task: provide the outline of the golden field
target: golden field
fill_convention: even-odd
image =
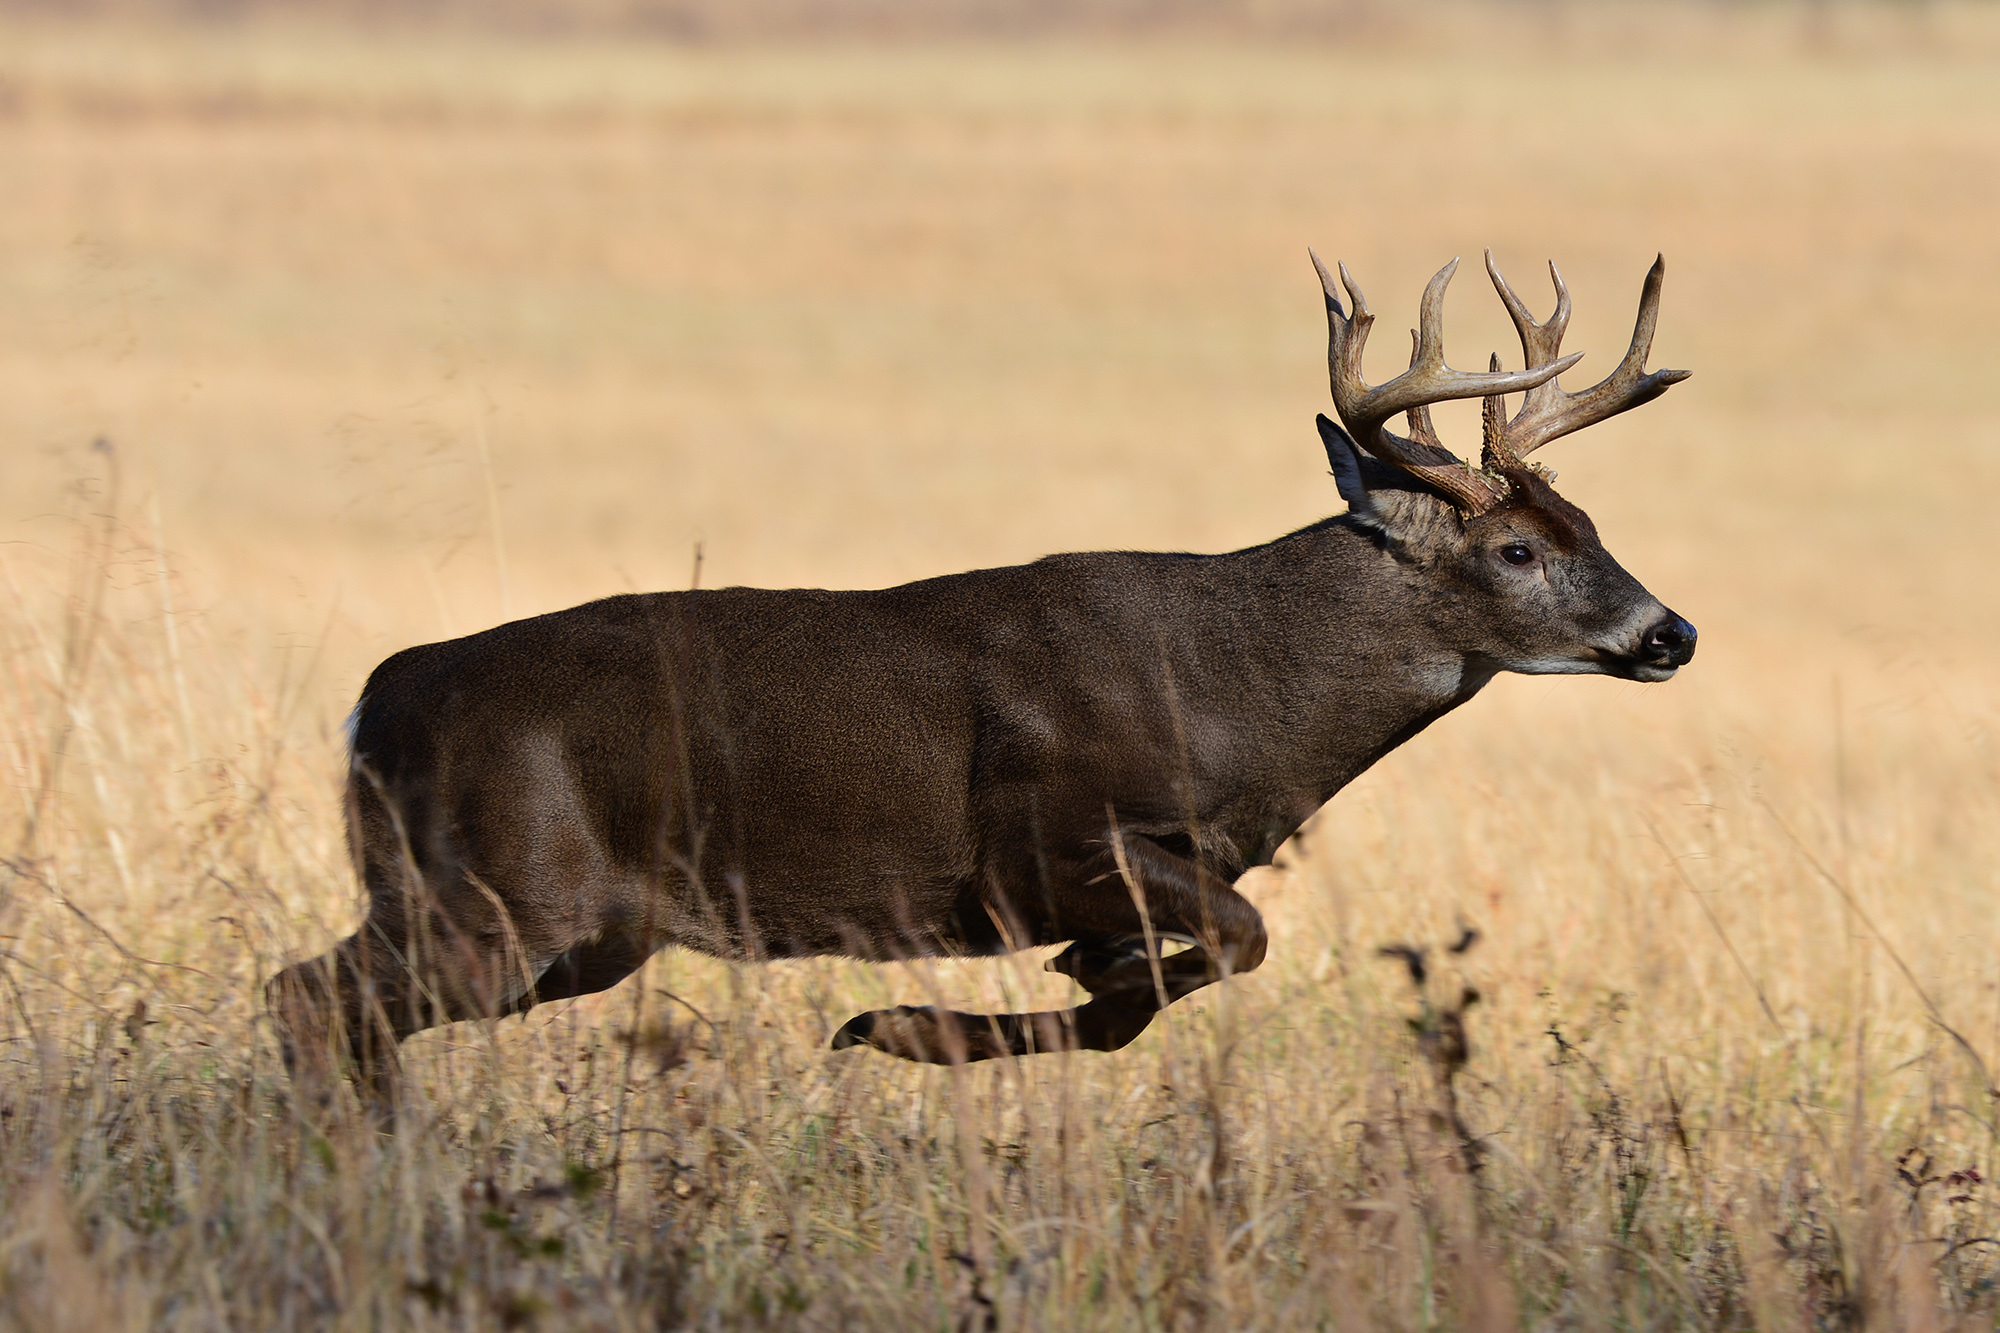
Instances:
[[[1470,7],[1321,44],[1165,39],[716,45],[253,25],[218,30],[0,23],[0,1328],[19,1329],[502,1328],[1992,1328],[2000,1301],[2000,735],[2000,598],[1986,490],[2000,488],[2000,14],[1946,3],[1889,9]],[[1510,677],[1365,776],[1244,889],[1273,923],[1270,963],[1178,1007],[1129,1050],[951,1070],[823,1049],[848,1014],[890,1001],[1058,1005],[1070,992],[1033,959],[890,969],[829,961],[742,968],[673,953],[609,995],[411,1042],[417,1109],[398,1138],[302,1127],[288,1103],[258,988],[276,964],[351,931],[358,908],[339,833],[339,724],[369,667],[394,649],[623,590],[723,584],[870,586],[1083,547],[1223,549],[1267,539],[1339,507],[1310,420],[1326,403],[1323,317],[1305,246],[1348,261],[1383,321],[1371,369],[1387,377],[1428,274],[1463,254],[1446,334],[1457,365],[1519,350],[1476,261],[1487,244],[1539,311],[1552,256],[1575,292],[1580,374],[1616,361],[1653,253],[1670,265],[1655,363],[1697,372],[1661,401],[1546,454],[1628,568],[1703,631],[1700,657],[1670,685]],[[1481,1162],[1470,1172],[1411,1021],[1457,991],[1480,990],[1454,1095]],[[1381,945],[1448,942],[1467,921],[1483,935],[1422,1001]],[[1439,424],[1468,447],[1476,416],[1460,405]]]

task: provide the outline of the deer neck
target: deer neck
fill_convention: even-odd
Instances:
[[[1340,518],[1297,532],[1257,551],[1271,564],[1259,585],[1270,599],[1268,623],[1284,626],[1292,647],[1284,656],[1300,744],[1296,764],[1312,776],[1312,796],[1321,803],[1385,755],[1476,694],[1497,673],[1486,659],[1456,649],[1447,636],[1452,610],[1422,567],[1387,549],[1363,524]]]

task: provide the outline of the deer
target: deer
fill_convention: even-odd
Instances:
[[[404,1039],[444,1023],[502,1017],[612,988],[668,945],[744,962],[829,955],[880,962],[1064,947],[1045,962],[1089,997],[1069,1009],[990,1015],[912,1004],[855,1015],[829,1041],[930,1064],[1127,1047],[1176,1000],[1261,966],[1269,943],[1259,910],[1235,887],[1348,783],[1506,672],[1666,681],[1694,657],[1697,631],[1625,571],[1531,453],[1551,441],[1651,401],[1690,372],[1648,370],[1665,260],[1647,272],[1630,348],[1606,379],[1575,393],[1558,387],[1571,296],[1553,262],[1554,314],[1538,323],[1486,251],[1486,269],[1520,337],[1524,368],[1466,373],[1445,364],[1441,313],[1455,258],[1424,289],[1408,369],[1371,387],[1361,366],[1374,315],[1344,263],[1338,281],[1310,250],[1325,300],[1333,419],[1316,422],[1343,512],[1261,545],[1226,553],[1071,553],[868,591],[720,589],[620,595],[393,654],[371,673],[349,720],[345,812],[351,856],[366,897],[366,920],[326,954],[282,969],[265,988],[292,1081],[324,1105],[345,1073],[371,1111],[394,1122]],[[1461,460],[1436,435],[1431,404],[1482,398],[1481,462]]]

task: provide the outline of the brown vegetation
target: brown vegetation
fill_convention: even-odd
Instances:
[[[1994,1070],[2000,1059],[2000,775],[1992,689],[2000,632],[1984,492],[1998,485],[1999,110],[1991,13],[1941,4],[1905,13],[1836,11],[1828,44],[1794,11],[1664,10],[1702,59],[1638,52],[1604,19],[1559,41],[1482,17],[1502,58],[1382,36],[1359,48],[1056,45],[793,49],[372,38],[262,26],[200,32],[9,25],[0,41],[0,859],[0,1327],[1781,1328],[1990,1326],[2000,1296]],[[1356,783],[1246,892],[1272,922],[1272,960],[1114,1055],[929,1070],[826,1053],[841,1016],[898,1000],[1008,1009],[1069,998],[1036,959],[893,970],[824,962],[736,969],[676,954],[608,996],[411,1043],[419,1123],[394,1141],[298,1132],[256,993],[273,966],[351,929],[356,897],[338,837],[339,724],[366,669],[393,648],[625,588],[733,582],[863,586],[1090,546],[1225,548],[1267,538],[1336,507],[1310,419],[1326,406],[1323,315],[1305,245],[1367,263],[1372,292],[1414,292],[1443,259],[1489,244],[1517,276],[1556,256],[1578,298],[1573,347],[1622,346],[1634,273],[1662,249],[1674,268],[1654,359],[1696,375],[1662,402],[1543,452],[1631,570],[1702,627],[1702,657],[1669,686],[1509,679]],[[1511,347],[1504,311],[1463,296],[1448,308],[1453,348]],[[1421,996],[1385,945],[1430,946]],[[1437,413],[1447,440],[1477,438],[1471,408]]]

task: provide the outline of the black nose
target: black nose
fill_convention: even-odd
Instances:
[[[1678,667],[1690,661],[1694,654],[1698,635],[1695,626],[1670,612],[1667,618],[1648,630],[1642,641],[1642,650],[1647,657],[1662,664]]]

